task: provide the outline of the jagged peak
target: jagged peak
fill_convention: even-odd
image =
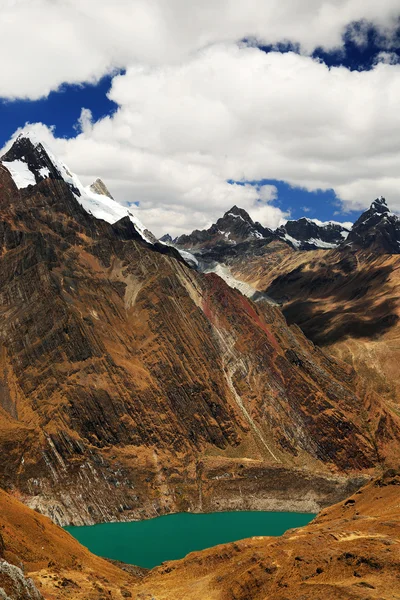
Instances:
[[[250,216],[247,212],[246,210],[241,208],[236,205],[235,204],[232,208],[224,213],[223,218],[232,217],[237,218],[239,217],[246,221],[250,223],[254,223],[253,222]]]
[[[382,196],[380,196],[374,200],[371,204],[371,205],[370,209],[374,211],[375,212],[381,213],[385,213],[390,212],[385,198]]]
[[[380,196],[371,203],[370,208],[363,212],[354,225],[348,239],[348,243],[363,248],[374,249],[374,251],[387,254],[400,254],[400,220],[398,216],[389,210],[385,197]]]
[[[142,238],[147,242],[153,244],[158,241],[155,237],[140,221],[132,212],[130,208],[114,200],[103,182],[99,179],[94,183],[98,183],[97,190],[90,186],[84,187],[77,175],[70,170],[35,133],[29,130],[25,130],[19,134],[11,147],[1,159],[2,164],[9,172],[17,188],[21,189],[26,188],[30,185],[35,185],[48,178],[64,182],[84,209],[95,218],[101,219],[113,225],[125,217],[129,217],[135,228]]]

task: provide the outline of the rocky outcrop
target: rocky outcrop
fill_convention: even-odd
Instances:
[[[163,242],[169,244],[169,243],[173,243],[173,239],[170,234],[167,233],[160,238],[160,242]]]
[[[301,481],[307,482],[310,472],[326,481],[326,496],[308,484],[315,507],[324,505],[333,496],[331,472],[349,476],[368,471],[399,454],[400,418],[387,411],[377,395],[364,390],[352,369],[331,358],[307,340],[297,327],[289,328],[278,307],[264,301],[254,304],[213,274],[205,276],[189,268],[174,247],[146,241],[132,214],[112,224],[90,215],[66,179],[47,176],[35,184],[18,188],[7,166],[0,166],[0,450],[5,459],[0,462],[0,483],[6,489],[18,491],[26,502],[63,524],[139,518],[169,512],[232,505],[239,508],[239,499],[226,483],[237,478],[238,461],[246,459],[240,477],[256,499],[257,507],[270,506],[288,490],[287,468]],[[222,459],[226,480],[214,480],[212,473]],[[343,494],[347,484],[337,481],[337,492]],[[253,475],[260,474],[258,491]],[[300,500],[293,489],[293,502]]]
[[[104,183],[100,178],[98,178],[91,184],[90,189],[97,194],[102,195],[104,195],[113,200],[114,199],[113,197]]]
[[[4,561],[0,560],[0,600],[43,600],[43,597],[36,587],[31,579],[25,577],[21,569]]]

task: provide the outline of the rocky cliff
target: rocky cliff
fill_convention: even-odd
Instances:
[[[339,498],[361,483],[341,477],[369,471],[398,455],[400,440],[399,417],[386,409],[376,394],[365,389],[351,368],[335,360],[308,341],[296,326],[288,327],[278,307],[264,301],[254,304],[213,274],[205,276],[189,268],[175,249],[153,242],[147,231],[130,211],[114,224],[93,216],[98,209],[111,222],[116,210],[113,199],[85,190],[73,174],[50,155],[42,145],[25,138],[6,155],[0,168],[0,421],[0,484],[60,523],[91,523],[102,520],[123,520],[182,510],[203,510],[243,506],[236,481],[253,493],[245,501],[247,508],[304,506],[304,490],[309,489],[309,508],[313,510]]]

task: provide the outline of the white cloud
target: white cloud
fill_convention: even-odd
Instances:
[[[363,209],[379,194],[386,196],[392,209],[400,211],[400,113],[397,106],[400,93],[400,65],[378,63],[372,71],[360,72],[339,68],[328,69],[324,64],[297,54],[264,53],[256,48],[240,47],[233,44],[220,44],[201,51],[175,65],[130,67],[125,74],[114,78],[110,96],[121,107],[114,115],[93,123],[90,111],[83,111],[80,121],[81,133],[71,140],[57,139],[43,124],[35,126],[69,166],[88,184],[98,175],[104,179],[116,199],[124,203],[140,202],[140,219],[157,234],[168,232],[175,234],[208,225],[234,204],[241,206],[264,225],[277,226],[286,215],[270,203],[277,195],[273,186],[231,185],[226,181],[258,181],[264,179],[282,180],[310,191],[334,189],[345,209]],[[280,205],[285,206],[285,198],[281,197]]]
[[[121,203],[140,202],[141,219],[158,234],[169,231],[172,235],[207,225],[236,203],[265,225],[277,227],[288,214],[273,204],[277,190],[272,186],[253,186],[246,182],[273,178],[309,190],[334,189],[345,209],[364,208],[375,195],[385,194],[395,209],[400,210],[399,144],[400,124],[400,66],[392,53],[382,51],[372,72],[351,72],[343,68],[329,68],[307,56],[316,46],[341,47],[344,28],[354,21],[363,21],[350,32],[359,44],[365,43],[366,24],[372,21],[386,41],[391,39],[400,9],[398,0],[249,0],[113,0],[0,0],[0,47],[3,59],[0,63],[0,95],[11,98],[18,97],[39,98],[64,83],[93,82],[107,72],[123,68],[127,73],[115,76],[109,95],[120,107],[114,115],[94,123],[91,111],[84,107],[76,127],[77,137],[71,140],[57,139],[53,130],[38,123],[34,126],[86,184],[100,175]],[[255,46],[239,43],[245,38],[271,44],[286,40],[299,44],[302,54],[263,53]]]
[[[343,29],[352,21],[362,19],[373,22],[385,37],[391,37],[399,11],[399,0],[245,0],[112,0],[0,0],[0,48],[2,59],[0,66],[0,96],[36,98],[46,95],[63,83],[76,83],[94,81],[106,73],[135,64],[163,65],[184,60],[201,49],[220,42],[235,42],[249,37],[271,45],[286,40],[299,44],[305,54],[318,46],[330,48],[341,46]],[[363,28],[354,31],[354,36],[363,42]]]

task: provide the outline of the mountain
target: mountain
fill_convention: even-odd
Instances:
[[[350,229],[342,223],[332,221],[322,222],[315,219],[302,218],[288,221],[274,231],[254,222],[246,211],[234,206],[221,218],[207,230],[196,230],[188,235],[182,235],[173,240],[169,234],[160,239],[177,247],[188,249],[196,254],[200,254],[204,260],[212,260],[214,253],[217,258],[229,258],[243,252],[258,251],[274,240],[281,240],[294,249],[299,250],[330,249],[340,246],[349,235]],[[239,249],[231,249],[236,245],[240,245]]]
[[[384,599],[394,598],[398,595],[400,571],[400,529],[398,503],[400,477],[398,472],[391,470],[369,484],[350,498],[324,511],[306,527],[290,530],[280,537],[255,537],[190,554],[182,560],[164,563],[139,582],[135,587],[138,598],[156,598],[160,600],[234,600],[288,600],[350,600]]]
[[[260,291],[253,287],[252,282],[237,279],[233,272],[236,263],[243,264],[248,261],[262,261],[265,255],[268,261],[275,253],[279,262],[279,255],[285,255],[289,249],[297,251],[301,250],[330,249],[340,246],[347,237],[350,230],[342,224],[331,221],[325,222],[305,218],[289,221],[274,231],[263,227],[258,223],[254,223],[246,211],[235,206],[207,230],[195,230],[189,235],[183,235],[174,239],[168,234],[159,240],[177,248],[188,262],[198,270],[208,273],[215,272],[231,286],[241,290],[246,295],[254,299],[260,299]],[[184,256],[183,251],[190,251],[190,255]]]
[[[262,298],[256,304],[224,283],[216,274],[202,275],[189,267],[176,249],[150,239],[130,209],[115,206],[111,198],[90,192],[40,141],[21,136],[0,163],[0,486],[19,494],[26,503],[62,524],[143,518],[171,512],[275,507],[314,511],[347,495],[361,484],[360,473],[370,473],[378,465],[391,462],[399,455],[400,421],[348,366],[326,354],[307,340],[297,327],[288,327],[279,307]]]
[[[372,203],[370,208],[361,215],[354,225],[348,237],[347,242],[355,247],[369,250],[386,254],[400,254],[400,221],[399,217],[390,211],[386,203],[385,198],[379,197]]]
[[[173,239],[170,234],[167,233],[160,238],[159,239],[160,242],[169,243],[173,243],[174,240]]]
[[[342,224],[333,221],[323,222],[316,220],[312,220],[304,217],[297,220],[289,220],[275,231],[276,235],[291,245],[296,249],[302,250],[331,249],[336,247],[342,244],[344,240],[348,237],[350,230]]]
[[[111,194],[104,183],[100,178],[97,178],[90,186],[90,190],[96,194],[98,195],[102,195],[106,196],[112,200],[114,200],[113,196]]]
[[[123,206],[114,200],[101,180],[97,180],[90,186],[84,187],[75,174],[71,173],[67,166],[57,159],[49,148],[31,132],[26,132],[20,134],[11,148],[1,159],[3,165],[9,172],[17,188],[24,189],[48,179],[63,182],[67,186],[81,206],[88,212],[97,218],[113,223],[125,217],[129,219],[140,236],[149,243],[158,242],[153,234],[149,232],[129,208]]]
[[[266,238],[271,238],[272,230],[262,227],[259,222],[254,222],[246,211],[234,205],[230,210],[225,213],[220,219],[207,230],[195,230],[191,234],[178,236],[174,242],[178,247],[191,250],[208,248],[218,244],[227,245],[233,245],[241,242]]]
[[[366,385],[397,406],[400,396],[400,379],[398,372],[400,333],[399,321],[400,313],[399,289],[400,258],[398,252],[398,217],[390,212],[384,199],[379,197],[354,225],[347,239],[337,249],[299,252],[275,248],[261,257],[255,256],[237,257],[229,263],[230,273],[235,279],[252,287],[256,293],[265,293],[280,304],[289,323],[296,323],[313,342],[323,346],[332,354],[351,365],[362,377]]]

